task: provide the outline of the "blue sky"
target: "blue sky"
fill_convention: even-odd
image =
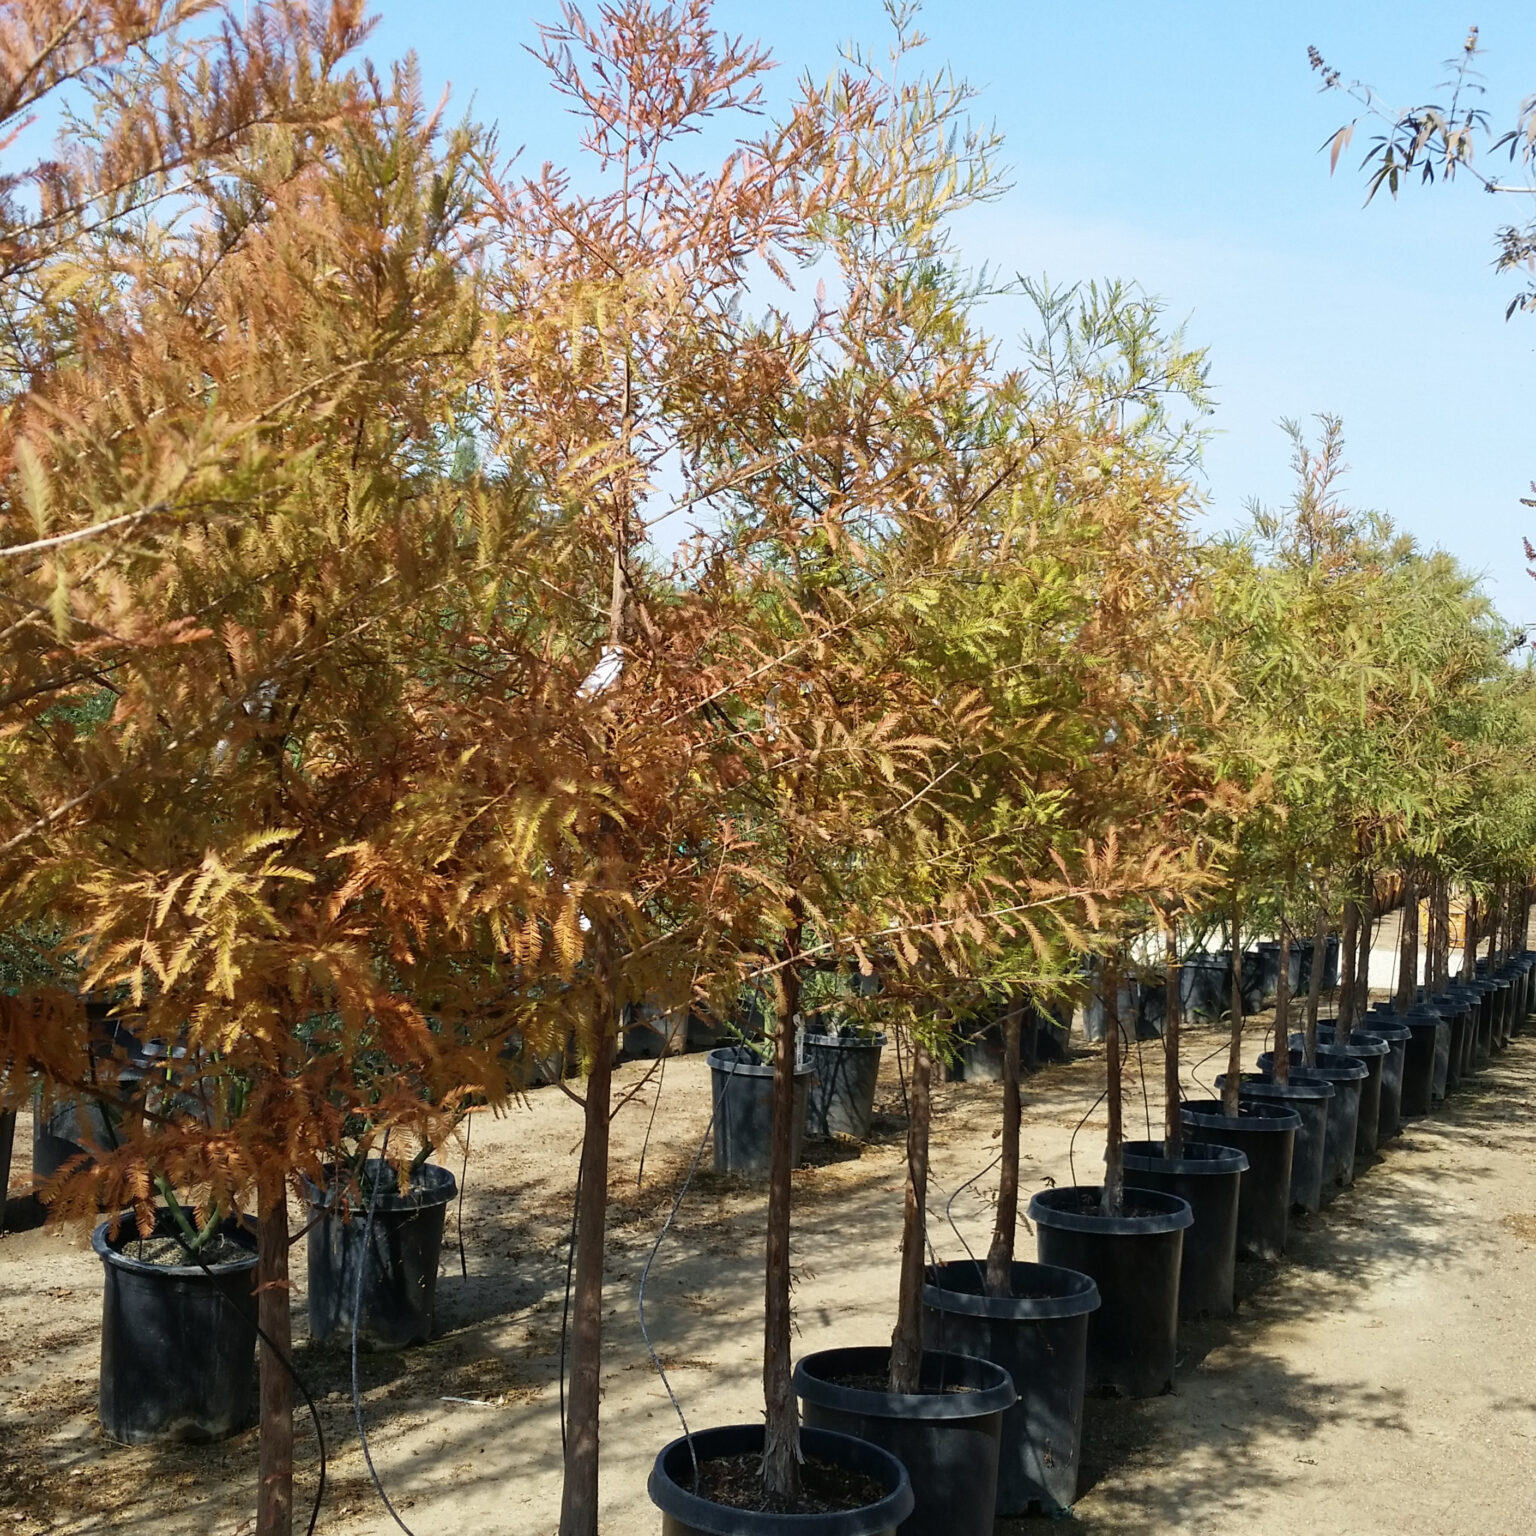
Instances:
[[[921,16],[931,66],[948,64],[983,91],[976,110],[1004,132],[1012,190],[959,227],[963,252],[975,263],[1063,281],[1109,276],[1133,279],[1164,300],[1193,343],[1208,346],[1218,406],[1205,462],[1213,523],[1236,522],[1250,497],[1281,504],[1289,494],[1288,448],[1277,421],[1332,410],[1344,418],[1354,504],[1383,510],[1424,543],[1449,548],[1480,573],[1507,618],[1536,626],[1536,584],[1524,574],[1521,534],[1536,536],[1536,511],[1518,504],[1536,473],[1536,436],[1528,426],[1536,367],[1536,318],[1502,319],[1514,283],[1492,273],[1492,231],[1532,200],[1487,198],[1469,184],[1422,190],[1364,209],[1358,142],[1332,179],[1319,145],[1351,112],[1341,94],[1320,95],[1305,56],[1311,43],[1348,78],[1368,79],[1391,105],[1429,97],[1471,22],[1481,26],[1488,109],[1503,122],[1536,86],[1536,5],[1487,2],[1466,16],[1429,4],[1114,3],[1039,4],[1032,0],[931,0]],[[530,161],[572,159],[573,130],[524,47],[554,10],[506,0],[381,0],[382,23],[368,51],[380,61],[414,48],[433,93],[451,82],[455,102],[500,125],[504,147],[525,145]],[[887,33],[879,0],[717,0],[721,27],[762,37],[781,63],[780,89],[806,68],[823,76],[848,38],[883,45]],[[1003,336],[1025,322],[1023,311],[994,321]]]

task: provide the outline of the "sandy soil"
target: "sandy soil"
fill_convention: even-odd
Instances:
[[[1526,1036],[1434,1120],[1414,1123],[1372,1171],[1314,1222],[1298,1221],[1285,1263],[1243,1268],[1239,1317],[1188,1331],[1175,1394],[1149,1402],[1091,1404],[1079,1522],[1089,1532],[1289,1536],[1322,1532],[1503,1536],[1532,1529],[1536,1434],[1536,1311],[1536,1038]],[[440,1338],[422,1349],[363,1357],[363,1401],[376,1467],[403,1517],[419,1536],[543,1536],[555,1528],[559,1489],[558,1343],[580,1112],[563,1094],[547,1089],[507,1117],[473,1116],[463,1223],[466,1277],[451,1235],[439,1289]],[[0,1240],[0,1531],[176,1535],[248,1531],[255,1467],[255,1434],[212,1448],[157,1452],[105,1443],[94,1418],[101,1275],[85,1235],[30,1229]],[[636,1285],[706,1127],[708,1069],[699,1056],[676,1059],[641,1089],[645,1064],[620,1068],[619,1089],[641,1088],[615,1125],[604,1411],[604,1530],[616,1536],[660,1528],[644,1489],[651,1460],[678,1425],[637,1326]],[[712,1175],[707,1152],[649,1273],[644,1315],[690,1424],[742,1422],[758,1415],[763,1194]],[[796,1179],[797,1349],[887,1341],[893,1315],[902,1169],[899,1087],[888,1064],[876,1137],[866,1148],[819,1147]],[[987,1175],[955,1197],[950,1227],[944,1201],[993,1159],[1000,1090],[988,1084],[947,1084],[935,1094],[933,1243],[942,1258],[985,1246],[995,1179]],[[1103,1086],[1101,1054],[1039,1073],[1027,1087],[1024,1187],[1096,1178],[1103,1136],[1098,1113],[1072,1138]],[[346,1536],[395,1530],[367,1481],[352,1417],[345,1353],[300,1344],[297,1364],[318,1400],[332,1461],[320,1530]],[[317,1472],[312,1433],[301,1427],[300,1500],[311,1497]],[[22,1119],[12,1195],[24,1184],[31,1127]],[[1154,1121],[1161,1053],[1151,1045],[1145,1063]],[[297,1330],[303,1333],[303,1244],[296,1250]],[[1215,1034],[1191,1038],[1190,1060],[1221,1047]],[[638,1160],[660,1094],[642,1180]],[[1134,1135],[1144,1116],[1133,1070]],[[1020,1522],[999,1531],[1044,1532],[1044,1522]],[[1207,1088],[1218,1063],[1195,1068]]]

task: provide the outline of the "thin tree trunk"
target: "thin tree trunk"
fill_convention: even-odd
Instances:
[[[1450,880],[1442,875],[1436,884],[1437,927],[1436,976],[1436,990],[1443,990],[1450,984],[1452,939],[1450,905]]]
[[[1124,1167],[1120,1024],[1118,1011],[1119,969],[1115,961],[1106,961],[1101,972],[1106,1044],[1106,1087],[1108,1118],[1104,1179],[1101,1196],[1101,1212],[1107,1216],[1120,1216],[1123,1210]]]
[[[1312,963],[1309,983],[1305,1026],[1304,1059],[1307,1066],[1315,1066],[1317,1058],[1317,1022],[1327,950],[1328,916],[1326,908],[1320,905],[1317,911],[1312,949]],[[1342,1043],[1346,1036],[1336,1034],[1336,1038]]]
[[[1439,895],[1441,883],[1437,877],[1430,881],[1424,895],[1424,992],[1438,992],[1442,985],[1439,973],[1439,950],[1441,946],[1441,909],[1439,905]]]
[[[1165,963],[1165,1015],[1164,1038],[1165,1071],[1164,1078],[1165,1100],[1165,1155],[1171,1159],[1178,1158],[1183,1151],[1182,1096],[1180,1073],[1181,984],[1175,929],[1167,932]]]
[[[998,1199],[993,1233],[986,1266],[985,1286],[988,1297],[1011,1297],[1011,1271],[1014,1260],[1017,1223],[1019,1183],[1019,1149],[1022,1112],[1021,1089],[1021,1038],[1027,998],[1023,990],[1014,990],[1003,1020],[1003,1111]]]
[[[559,1532],[561,1536],[597,1536],[602,1314],[606,1208],[609,1162],[612,1049],[609,1026],[614,1010],[614,998],[605,987],[598,1000],[600,1028],[585,1089],[582,1171],[577,1197],[577,1231],[572,1296],[571,1367]],[[598,965],[608,975],[605,962]]]
[[[1345,902],[1342,934],[1339,973],[1339,995],[1336,1024],[1336,1036],[1346,1040],[1355,1022],[1355,992],[1360,926],[1360,908],[1352,899]]]
[[[922,1354],[921,1310],[925,1271],[926,1219],[930,1114],[931,1060],[927,1047],[919,1040],[914,1048],[907,1142],[907,1177],[904,1205],[897,1320],[892,1336],[888,1382],[892,1393],[914,1393],[920,1385]]]
[[[1238,1113],[1240,1080],[1242,1069],[1242,1046],[1244,1022],[1242,991],[1242,941],[1239,909],[1234,898],[1231,909],[1230,994],[1230,1029],[1228,1062],[1222,1093],[1223,1114],[1234,1118]]]
[[[1290,1079],[1289,1017],[1291,998],[1289,977],[1290,961],[1290,932],[1283,911],[1280,918],[1280,946],[1274,1033],[1274,1078],[1277,1083],[1288,1083]]]
[[[1369,972],[1376,917],[1374,902],[1374,876],[1367,871],[1364,884],[1364,897],[1360,910],[1359,967],[1355,995],[1357,1018],[1363,1019],[1369,1011],[1370,1004],[1369,989]]]
[[[286,1184],[280,1177],[264,1183],[258,1192],[257,1265],[258,1321],[264,1334],[259,1353],[259,1434],[256,1536],[291,1536],[293,1525],[293,1385],[288,1363],[291,1358],[291,1302],[288,1265],[289,1245]]]
[[[1462,961],[1462,981],[1469,981],[1476,977],[1476,960],[1478,944],[1478,904],[1475,894],[1469,892],[1466,903],[1463,956]]]
[[[765,1309],[763,1383],[766,1416],[762,1470],[766,1489],[787,1499],[794,1496],[800,1488],[800,1460],[797,1407],[791,1380],[792,1331],[790,1230],[791,1226],[795,1035],[795,1016],[799,1007],[800,979],[798,964],[783,965],[775,975],[776,1022],[765,1271]],[[797,923],[787,936],[785,958],[798,955],[802,927]]]
[[[1418,979],[1419,928],[1418,913],[1419,901],[1417,885],[1407,884],[1404,891],[1404,902],[1399,951],[1399,973],[1394,1005],[1396,1013],[1405,1013],[1414,1003]]]

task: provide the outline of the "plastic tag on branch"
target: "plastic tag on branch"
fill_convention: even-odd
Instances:
[[[609,644],[604,646],[597,663],[578,690],[578,697],[586,699],[595,697],[605,692],[617,682],[622,674],[623,664],[623,653],[621,647]]]

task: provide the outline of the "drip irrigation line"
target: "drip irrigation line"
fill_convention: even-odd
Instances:
[[[456,1234],[461,1267],[461,1279],[467,1280],[467,1263],[463,1227],[463,1206],[467,1177],[467,1171],[470,1152],[470,1137],[473,1120],[472,1116],[466,1115],[464,1119],[465,1133],[464,1152],[458,1189],[458,1196],[456,1210]]]
[[[674,1221],[696,1174],[715,1121],[714,1106],[700,1139],[688,1171],[677,1191],[671,1206],[642,1269],[637,1288],[637,1313],[639,1326],[649,1358],[660,1379],[682,1428],[692,1462],[695,1489],[698,1485],[699,1465],[691,1430],[659,1356],[653,1345],[645,1320],[645,1292],[650,1272],[664,1240]],[[727,1074],[727,1080],[721,1095],[722,1104],[738,1074],[733,1070]]]
[[[1075,1143],[1078,1135],[1089,1119],[1106,1098],[1109,1090],[1107,1086],[1080,1119],[1069,1140],[1069,1174],[1073,1187],[1078,1186],[1075,1171]]]
[[[385,1161],[391,1128],[386,1128],[380,1152],[380,1166],[373,1178],[354,1293],[354,1304],[351,1335],[351,1388],[355,1420],[368,1474],[381,1501],[396,1525],[408,1536],[415,1536],[394,1507],[379,1477],[373,1461],[362,1410],[359,1368],[359,1340],[364,1281],[368,1270],[371,1253],[371,1239],[378,1196],[387,1166]]]
[[[1001,1149],[990,1163],[962,1184],[949,1196],[945,1206],[945,1218],[972,1262],[979,1263],[952,1216],[952,1207],[955,1199],[993,1169],[1002,1161]]]
[[[581,1194],[586,1165],[586,1138],[583,1134],[576,1184],[574,1192],[560,1335],[558,1383],[562,1456],[566,1454],[567,1440],[565,1377],[569,1317],[572,1295],[573,1274]]]
[[[1138,1037],[1135,1042],[1138,1065],[1138,1071],[1144,1105],[1144,1111],[1147,1139],[1152,1140],[1152,1125],[1150,1115],[1150,1104],[1147,1087],[1143,1051],[1143,1041]]]
[[[663,1053],[659,1066],[655,1093],[638,1162],[636,1185],[637,1192],[642,1188],[645,1162],[664,1084],[666,1057],[666,1044],[664,1036]]]

